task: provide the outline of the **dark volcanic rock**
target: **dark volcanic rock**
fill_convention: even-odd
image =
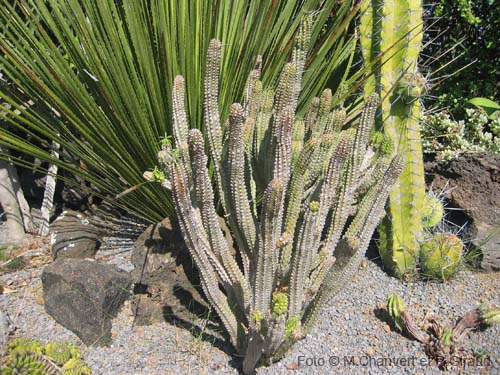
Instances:
[[[442,189],[446,187],[447,196],[452,206],[463,209],[465,214],[470,218],[470,232],[473,244],[481,249],[482,253],[481,267],[490,270],[500,270],[500,155],[485,153],[465,153],[446,163],[428,163],[426,170],[435,189]]]
[[[110,265],[98,263],[94,261],[78,259],[65,258],[57,260],[45,268],[42,274],[42,281],[44,296],[45,309],[57,322],[73,332],[87,345],[108,345],[111,339],[111,319],[125,300],[130,296],[129,288],[130,284],[130,278],[129,274]]]
[[[132,301],[132,305],[136,324],[143,325],[158,321],[169,321],[189,325],[194,317],[206,315],[208,311],[207,305],[200,293],[193,285],[200,285],[197,272],[182,238],[176,219],[165,218],[161,223],[148,227],[144,233],[140,235],[135,244],[131,260],[134,266],[132,273],[132,279],[135,285],[134,290],[135,295]]]
[[[89,220],[85,214],[75,211],[68,210],[63,212],[51,225],[51,229],[52,237],[51,241],[52,247],[52,255],[54,259],[59,258],[90,258],[94,256],[100,247],[101,242],[101,238],[104,232],[100,229],[91,224]]]

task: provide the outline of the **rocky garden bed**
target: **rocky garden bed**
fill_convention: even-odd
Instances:
[[[67,211],[53,222],[49,237],[32,236],[20,247],[2,245],[2,251],[14,252],[23,260],[23,264],[9,269],[4,261],[0,278],[1,343],[4,350],[15,337],[35,338],[42,343],[68,341],[78,346],[92,373],[105,375],[203,374],[238,374],[242,358],[237,356],[220,329],[219,321],[203,298],[196,272],[182,241],[174,218],[149,227],[139,219],[127,216],[105,220],[72,211]],[[388,294],[397,294],[403,298],[418,328],[423,329],[425,322],[433,321],[442,326],[452,326],[465,314],[487,300],[492,305],[500,305],[498,266],[498,247],[494,244],[473,263],[462,262],[459,273],[446,283],[417,279],[400,281],[385,272],[374,246],[370,248],[355,277],[323,312],[312,332],[294,346],[280,362],[256,369],[258,374],[330,374],[336,372],[351,374],[441,374],[445,368],[451,373],[482,374],[500,374],[500,325],[468,333],[444,364],[430,354],[425,346],[400,330],[389,315],[386,300]],[[451,205],[470,204],[460,211],[474,239],[486,226],[490,229],[498,218],[498,160],[465,157],[444,168],[436,163],[428,166],[434,187],[444,190]],[[0,239],[7,237],[3,223],[0,227]],[[476,178],[489,174],[493,179]],[[470,182],[473,169],[475,182]],[[479,162],[484,168],[476,168]]]

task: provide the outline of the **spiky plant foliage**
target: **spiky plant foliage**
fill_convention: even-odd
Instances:
[[[457,272],[464,248],[463,243],[459,237],[453,234],[436,234],[421,244],[420,259],[420,263],[423,275],[427,277],[442,280],[447,280]]]
[[[400,158],[374,158],[375,152],[368,152],[368,141],[378,103],[377,95],[370,97],[355,125],[345,129],[345,109],[332,109],[332,94],[329,89],[312,102],[304,117],[296,115],[310,33],[310,25],[307,21],[302,24],[290,62],[284,65],[276,89],[268,88],[261,81],[260,65],[249,75],[247,94],[243,104],[232,104],[224,136],[218,111],[219,73],[221,42],[212,39],[207,56],[204,103],[209,157],[213,164],[215,191],[210,181],[204,137],[198,129],[189,130],[185,107],[185,86],[183,77],[176,77],[173,91],[175,148],[166,142],[158,156],[166,178],[163,185],[170,188],[184,239],[198,269],[205,295],[219,316],[232,344],[244,357],[243,370],[247,373],[253,370],[259,361],[266,362],[280,358],[291,344],[306,334],[320,309],[338,291],[347,284],[357,268],[376,226],[384,213],[384,205],[392,185],[403,168]],[[235,241],[235,257],[222,232],[216,207],[216,195]]]
[[[378,63],[373,76],[367,79],[365,90],[366,94],[378,93],[382,99],[379,128],[391,139],[394,146],[393,152],[404,156],[405,166],[400,178],[390,194],[387,217],[379,228],[380,236],[379,247],[382,259],[386,267],[399,277],[414,272],[418,261],[419,246],[422,230],[422,211],[425,194],[425,183],[419,121],[421,107],[419,99],[425,91],[426,81],[418,69],[417,62],[422,43],[422,6],[420,0],[389,1],[371,0],[363,3],[360,29],[362,53],[366,63],[373,63],[383,51],[392,51]]]
[[[175,75],[182,74],[186,85],[186,115],[192,127],[202,128],[204,61],[210,39],[217,36],[224,47],[221,51],[221,67],[228,79],[221,84],[218,91],[222,125],[226,121],[231,103],[243,97],[247,77],[253,66],[253,58],[260,53],[265,71],[262,80],[266,85],[275,83],[282,65],[290,56],[294,36],[303,15],[315,13],[311,33],[314,46],[304,58],[305,72],[299,104],[300,109],[320,92],[334,71],[344,78],[355,50],[355,39],[349,32],[349,24],[360,8],[353,0],[293,0],[285,1],[181,0],[177,1],[159,0],[130,1],[114,0],[0,0],[0,121],[6,121],[0,128],[0,145],[45,160],[82,177],[91,184],[95,194],[107,197],[111,202],[156,223],[173,212],[170,197],[157,185],[143,179],[143,172],[155,166],[159,137],[172,135],[170,114],[173,106],[170,95]],[[51,156],[51,144],[61,146],[61,160]],[[13,161],[26,167],[33,167],[26,159],[12,156]],[[6,153],[0,153],[0,159],[7,159]]]

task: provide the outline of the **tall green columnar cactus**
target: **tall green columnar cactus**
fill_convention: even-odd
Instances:
[[[365,2],[360,27],[360,41],[364,58],[367,64],[375,64],[375,74],[368,79],[365,88],[366,94],[378,93],[382,99],[379,127],[389,136],[394,145],[394,153],[401,155],[405,160],[405,167],[400,178],[391,192],[388,207],[388,215],[379,228],[380,236],[379,248],[384,264],[395,274],[400,277],[414,271],[418,260],[419,242],[422,231],[422,215],[425,192],[424,172],[419,125],[421,106],[419,99],[425,88],[425,80],[418,70],[417,62],[422,43],[422,8],[420,0],[373,0]]]
[[[260,79],[260,62],[249,77],[244,104],[232,104],[224,135],[218,112],[218,87],[221,43],[214,39],[210,44],[207,60],[205,87],[205,123],[207,147],[202,133],[196,129],[188,130],[183,101],[184,89],[182,77],[176,78],[173,95],[175,148],[165,142],[158,157],[165,177],[163,185],[171,190],[184,239],[200,274],[201,284],[207,299],[219,316],[232,344],[244,356],[243,371],[250,373],[258,363],[279,359],[291,344],[306,334],[319,310],[348,282],[358,266],[374,230],[384,214],[384,206],[391,188],[402,170],[402,158],[382,156],[370,150],[369,137],[378,103],[378,95],[370,96],[360,117],[345,131],[345,110],[331,108],[332,95],[327,89],[321,98],[314,99],[305,118],[297,118],[296,111],[305,57],[307,53],[311,19],[306,19],[300,31],[291,62],[284,66],[276,89],[264,88]],[[235,240],[235,248],[231,249],[220,228],[220,215],[225,218]],[[210,181],[206,148],[213,164],[215,189]],[[216,212],[216,197],[220,200],[223,212]]]

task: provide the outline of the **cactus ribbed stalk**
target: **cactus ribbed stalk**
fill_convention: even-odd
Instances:
[[[399,277],[414,271],[418,260],[420,238],[422,231],[422,215],[425,192],[424,172],[419,124],[419,119],[421,107],[419,99],[425,87],[425,80],[418,70],[417,62],[422,44],[422,6],[420,0],[369,0],[363,5],[360,29],[360,40],[364,59],[367,64],[375,64],[375,74],[367,80],[365,87],[366,94],[378,93],[382,99],[380,119],[384,122],[380,126],[395,146],[393,152],[402,155],[405,160],[405,167],[399,179],[390,194],[387,217],[379,228],[380,236],[379,248],[384,264]]]
[[[217,100],[220,42],[212,41],[208,50],[205,87],[205,124],[215,183],[225,218],[235,239],[236,248],[232,251],[219,225],[220,218],[216,211],[215,194],[209,179],[203,136],[197,129],[185,132],[184,105],[180,98],[183,91],[182,78],[177,78],[174,87],[174,125],[180,127],[174,132],[176,149],[165,145],[159,155],[159,160],[171,190],[184,239],[198,269],[205,296],[218,314],[235,348],[244,356],[243,369],[245,373],[252,372],[259,361],[268,362],[279,358],[292,343],[307,333],[317,313],[341,287],[347,283],[359,264],[373,232],[384,214],[384,207],[390,189],[402,170],[402,160],[398,157],[376,160],[374,152],[369,152],[368,136],[373,125],[378,102],[377,95],[370,97],[357,124],[347,130],[342,130],[346,117],[344,109],[331,110],[331,92],[326,89],[321,99],[314,99],[305,118],[297,118],[296,111],[310,28],[308,19],[300,30],[291,62],[285,66],[275,91],[263,87],[259,79],[260,60],[248,81],[244,105],[232,104],[224,138],[221,131]],[[362,164],[376,168],[364,185],[362,195],[358,190]]]

